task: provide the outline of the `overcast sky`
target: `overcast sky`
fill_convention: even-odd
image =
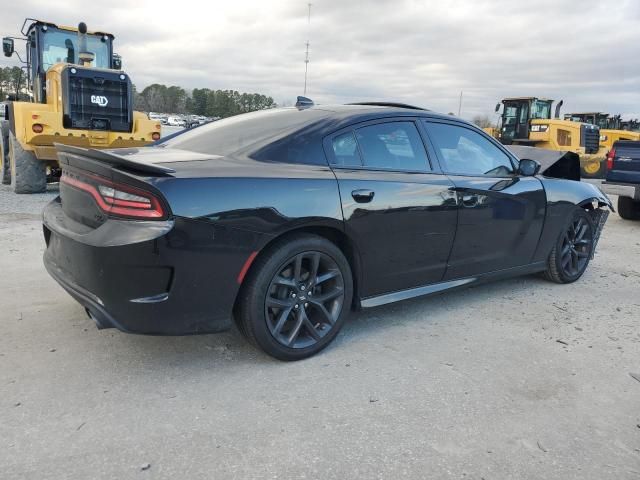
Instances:
[[[311,44],[307,95],[319,103],[373,100],[395,100],[418,105],[442,112],[457,112],[459,95],[463,91],[462,116],[468,118],[480,113],[492,114],[495,104],[505,96],[538,96],[565,100],[563,112],[595,110],[640,117],[640,63],[637,58],[640,41],[640,0],[619,0],[614,3],[597,0],[537,0],[533,1],[431,0],[313,0],[310,28],[307,24],[307,0],[208,0],[140,0],[97,2],[77,0],[1,0],[0,33],[15,36],[25,17],[34,17],[62,24],[88,23],[89,29],[112,32],[116,38],[116,51],[123,56],[124,66],[139,89],[151,83],[178,84],[188,89],[203,87],[265,93],[279,102],[293,103],[303,90],[305,42],[309,36]],[[1,57],[0,65],[17,64],[17,59]]]

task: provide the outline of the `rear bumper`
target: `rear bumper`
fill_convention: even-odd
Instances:
[[[95,295],[72,282],[56,264],[49,258],[45,254],[44,263],[49,274],[77,301],[84,307],[92,319],[96,322],[96,326],[100,329],[109,328],[116,328],[124,332],[129,332],[129,330],[117,322],[106,309],[103,301]]]
[[[640,200],[640,186],[628,185],[623,184],[611,183],[604,182],[601,186],[603,192],[609,195],[615,195],[620,196],[629,197],[636,200]]]
[[[54,200],[44,210],[44,234],[47,247],[44,254],[44,263],[48,272],[67,292],[87,310],[100,328],[114,328],[131,333],[170,335],[219,332],[230,327],[233,306],[238,289],[236,278],[246,259],[252,251],[255,234],[239,232],[226,232],[210,223],[178,218],[163,227],[148,228],[145,224],[150,222],[108,221],[96,229],[84,231],[64,214],[59,202]]]

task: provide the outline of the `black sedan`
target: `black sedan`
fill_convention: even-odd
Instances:
[[[381,103],[272,109],[228,118],[181,134],[150,148],[101,151],[58,146],[62,173],[59,196],[44,211],[45,264],[49,272],[87,311],[99,327],[146,334],[189,334],[221,331],[234,321],[249,340],[274,357],[287,360],[301,359],[316,353],[332,342],[352,309],[366,308],[506,277],[541,272],[557,284],[578,280],[586,269],[612,204],[594,185],[541,175],[539,162],[518,158],[481,130],[459,119],[404,105]]]

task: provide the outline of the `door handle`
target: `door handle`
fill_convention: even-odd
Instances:
[[[462,205],[468,208],[472,208],[477,206],[479,202],[479,198],[478,195],[472,194],[465,194],[467,195],[462,195]]]
[[[367,203],[371,201],[374,197],[375,193],[373,190],[363,189],[359,189],[351,192],[353,199],[358,203]]]

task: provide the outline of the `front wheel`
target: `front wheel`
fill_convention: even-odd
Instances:
[[[560,234],[558,239],[549,257],[547,269],[545,273],[546,278],[557,283],[571,283],[577,280],[582,276],[590,261],[594,246],[594,236],[595,230],[589,214],[582,208],[576,207],[567,225]]]
[[[23,149],[20,143],[11,132],[9,135],[10,146],[11,174],[11,184],[15,193],[24,194],[41,193],[46,191],[47,184],[46,163],[37,158],[34,152]]]
[[[311,235],[297,235],[278,242],[258,257],[253,266],[240,295],[236,320],[241,331],[250,341],[270,355],[281,360],[299,360],[312,356],[324,348],[335,338],[349,313],[353,292],[351,269],[345,256],[335,244],[323,238]]]

